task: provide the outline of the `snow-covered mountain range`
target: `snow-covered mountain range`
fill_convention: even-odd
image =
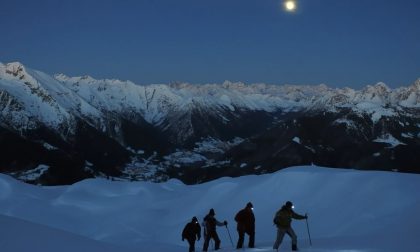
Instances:
[[[324,85],[312,86],[249,84],[226,82],[222,84],[204,84],[200,85],[184,83],[139,85],[129,81],[111,80],[97,80],[89,76],[79,77],[69,77],[63,74],[52,76],[29,68],[19,63],[0,64],[0,128],[1,150],[0,166],[3,171],[25,179],[30,169],[38,182],[50,184],[74,182],[86,177],[102,175],[138,179],[150,179],[159,180],[174,177],[193,183],[225,175],[238,175],[257,172],[264,173],[286,166],[317,162],[322,165],[369,169],[391,169],[414,172],[420,172],[414,164],[419,164],[420,148],[420,79],[410,86],[392,89],[381,83],[360,90],[331,88]]]

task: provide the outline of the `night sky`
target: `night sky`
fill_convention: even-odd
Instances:
[[[274,84],[326,84],[333,87],[347,86],[357,88],[383,81],[391,87],[411,85],[420,75],[420,0],[297,0],[297,9],[293,12],[284,11],[282,0],[126,0],[113,1],[105,0],[14,0],[10,1],[0,0],[0,62],[19,61],[28,66],[51,74],[64,73],[71,76],[90,75],[96,78],[117,78],[143,84],[182,81],[193,83],[220,83],[227,80],[249,83],[263,82]]]

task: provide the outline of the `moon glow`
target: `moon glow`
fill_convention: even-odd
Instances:
[[[293,0],[286,0],[284,3],[284,7],[286,11],[291,12],[295,11],[297,6],[296,7],[296,2]]]

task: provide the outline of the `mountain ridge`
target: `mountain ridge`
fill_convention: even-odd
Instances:
[[[71,77],[61,74],[52,76],[29,68],[18,62],[0,64],[0,130],[6,139],[22,138],[26,141],[37,143],[49,153],[62,151],[60,161],[31,159],[26,162],[4,158],[0,160],[5,172],[36,169],[39,165],[55,163],[56,174],[60,174],[59,164],[69,159],[81,164],[78,169],[81,177],[98,176],[124,176],[145,179],[145,174],[153,174],[147,179],[177,177],[192,182],[204,181],[213,176],[207,175],[201,178],[190,180],[191,173],[204,173],[200,167],[215,167],[216,176],[242,174],[245,166],[240,157],[245,153],[251,152],[248,157],[256,165],[272,159],[269,168],[268,163],[256,172],[264,173],[284,167],[317,161],[326,166],[339,165],[345,167],[378,168],[370,156],[382,153],[377,145],[391,143],[392,148],[414,148],[419,145],[420,127],[420,78],[410,86],[392,89],[382,82],[357,90],[349,88],[331,88],[324,84],[316,85],[299,85],[248,84],[226,81],[221,84],[199,84],[179,83],[138,85],[132,82],[112,79],[97,80],[89,76]],[[328,128],[338,136],[348,135],[348,142],[354,136],[357,140],[353,142],[359,148],[359,142],[370,147],[343,163],[329,163],[327,159],[318,160],[320,156],[332,157],[326,150],[343,148],[349,142],[331,143],[329,147],[318,147],[319,143],[327,142],[328,135],[323,128]],[[209,138],[228,143],[236,138],[243,139],[239,143],[226,149],[218,156],[202,150],[194,151],[196,147],[205,144]],[[272,145],[287,149],[286,157],[270,158],[256,150],[272,149],[271,157],[281,152],[263,144],[263,139],[277,139]],[[186,155],[190,153],[196,161],[187,165],[177,160],[180,150]],[[391,162],[395,170],[412,171],[416,170],[398,167],[402,161]],[[298,142],[291,139],[301,139],[300,143],[306,144],[303,150],[294,145]],[[318,135],[321,139],[309,141],[310,134]],[[305,132],[307,139],[303,139],[295,129]],[[295,122],[310,121],[302,128]],[[92,144],[98,149],[89,149],[86,145]],[[280,138],[275,134],[280,131],[285,136]],[[57,155],[52,153],[50,158],[55,159]],[[9,144],[3,142],[2,150]],[[29,143],[22,143],[25,150]],[[405,155],[399,154],[398,161]],[[256,158],[265,156],[264,161]],[[324,127],[315,129],[316,125]]]

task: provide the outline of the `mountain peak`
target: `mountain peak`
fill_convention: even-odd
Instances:
[[[54,79],[55,79],[62,82],[66,81],[70,79],[70,77],[62,73],[58,73],[60,74],[56,74],[54,75]]]
[[[35,87],[37,87],[38,83],[36,79],[31,76],[32,75],[28,73],[28,70],[22,63],[18,62],[10,62],[12,63],[0,64],[0,78],[11,80],[18,80],[27,83],[29,83]]]
[[[228,80],[225,80],[222,85],[224,88],[229,89],[236,89],[245,87],[245,84],[241,82],[232,82]]]
[[[415,90],[420,91],[420,78],[418,78],[414,83],[412,86]]]
[[[16,77],[20,79],[24,79],[21,77],[23,76],[27,73],[26,72],[24,65],[19,62],[10,62],[12,63],[0,64],[0,69],[1,69],[0,73],[0,77],[4,77],[8,79],[13,76],[14,77]]]
[[[121,83],[127,84],[134,85],[134,83],[130,81],[125,81],[117,79],[96,79],[93,77],[89,75],[77,76],[71,77],[62,73],[60,73],[54,75],[54,79],[55,79],[61,82],[66,82],[74,84],[77,83],[81,83],[90,84],[94,83],[111,84],[109,85],[116,84],[123,84]]]
[[[24,69],[24,65],[20,62],[11,62],[6,64],[6,68],[10,69],[10,70],[14,69],[18,70],[16,69]]]
[[[372,86],[373,85],[369,85],[364,89],[364,93],[372,97],[372,98],[377,97],[381,97],[381,99],[386,98],[392,91],[386,84],[382,82],[378,82],[378,83]]]
[[[89,81],[93,81],[97,80],[92,77],[88,75],[86,75],[78,77],[82,80]]]
[[[376,90],[378,90],[382,92],[390,92],[391,90],[386,84],[382,82],[379,82],[373,86]]]

